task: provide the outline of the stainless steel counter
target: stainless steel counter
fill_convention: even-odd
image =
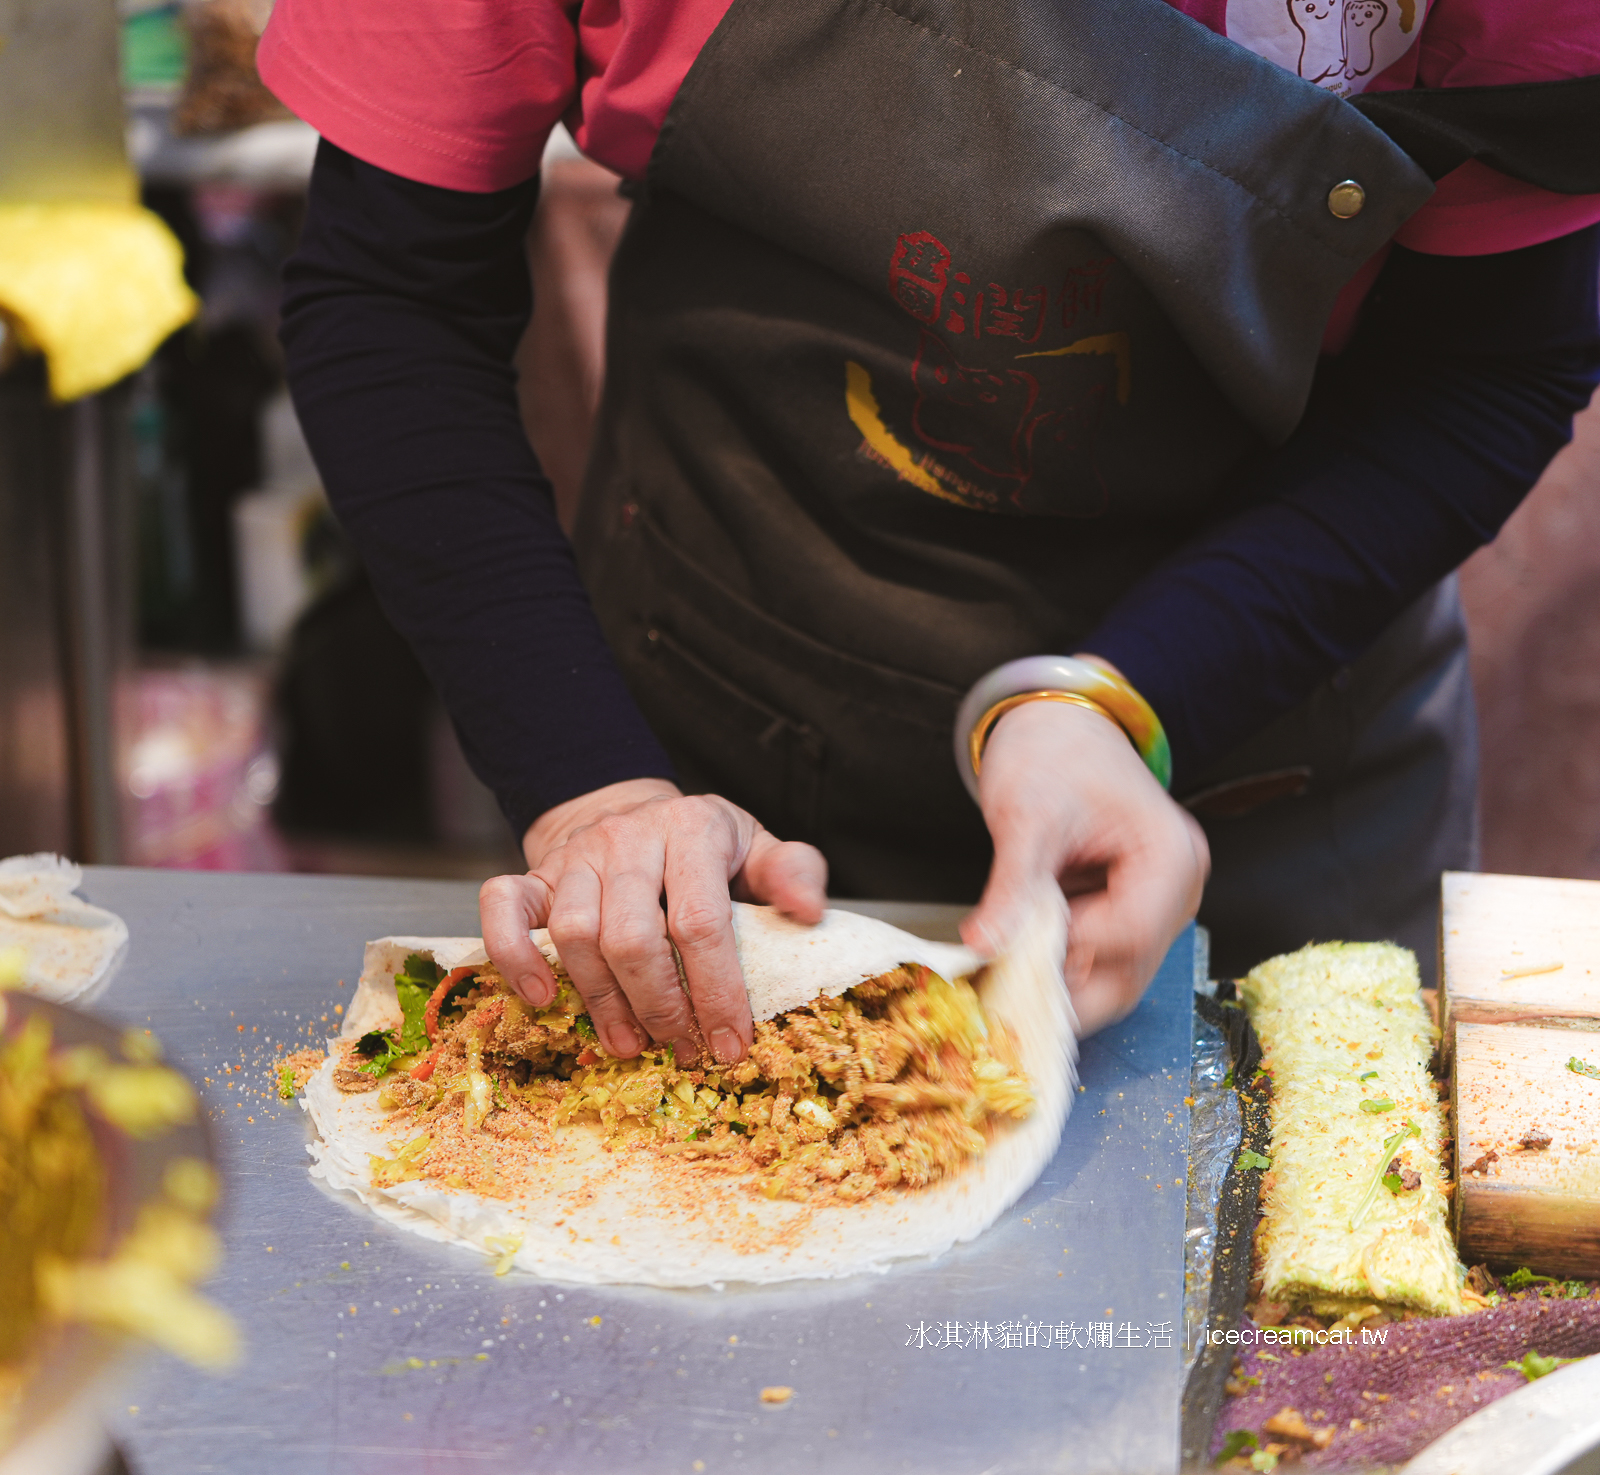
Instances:
[[[1182,1370],[1183,1229],[1193,932],[1180,940],[1139,1010],[1123,1025],[1085,1043],[1080,1093],[1058,1155],[1039,1183],[981,1240],[937,1260],[845,1282],[690,1293],[565,1287],[516,1274],[498,1279],[477,1255],[400,1234],[326,1192],[306,1174],[307,1120],[297,1105],[277,1100],[268,1069],[281,1050],[330,1031],[353,990],[364,940],[389,933],[476,934],[475,888],[451,883],[147,872],[92,869],[83,893],[125,916],[133,936],[128,960],[93,1007],[114,1019],[152,1028],[202,1086],[230,1186],[223,1220],[230,1253],[210,1291],[240,1319],[249,1347],[242,1369],[217,1379],[162,1361],[143,1373],[114,1429],[138,1475],[463,1472],[609,1475],[613,1472],[895,1472],[1170,1471],[1176,1467]],[[871,908],[930,935],[949,935],[951,909]],[[785,1404],[762,1403],[762,1388],[792,1387]]]

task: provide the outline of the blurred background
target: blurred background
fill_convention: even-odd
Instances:
[[[327,508],[285,389],[276,331],[281,266],[295,245],[316,138],[260,87],[253,55],[271,0],[0,0],[0,855],[49,848],[85,861],[180,867],[472,877],[520,867],[517,848],[493,800],[468,770],[450,725],[417,665],[387,624]],[[1484,869],[1600,878],[1600,409],[1591,406],[1567,448],[1498,540],[1464,571],[1483,735]],[[560,129],[545,156],[543,197],[527,243],[537,306],[519,355],[525,424],[570,521],[601,387],[606,269],[629,210],[612,175],[581,158]],[[91,204],[129,225],[155,218],[178,244],[193,315],[173,332],[141,307],[139,270],[103,243]],[[49,338],[23,309],[29,284],[71,266],[84,312]],[[60,381],[69,350],[90,355],[132,318],[149,340],[68,393]]]

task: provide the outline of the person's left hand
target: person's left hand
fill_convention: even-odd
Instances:
[[[528,874],[493,878],[479,892],[485,949],[511,988],[535,1007],[545,1008],[557,995],[556,976],[530,937],[530,929],[546,927],[607,1051],[620,1059],[638,1055],[650,1039],[673,1046],[678,1062],[694,1061],[705,1046],[725,1065],[740,1059],[753,1041],[753,1024],[733,931],[732,898],[772,905],[802,924],[819,921],[825,902],[826,862],[812,846],[778,840],[747,812],[717,795],[685,796],[667,780],[644,778],[615,783],[565,802],[542,815],[523,838]]]
[[[1132,1011],[1178,933],[1196,915],[1210,863],[1208,845],[1198,823],[1163,791],[1120,728],[1107,717],[1082,707],[1042,700],[1023,704],[999,719],[989,740],[980,771],[981,804],[996,850],[989,880],[979,906],[961,925],[964,940],[987,957],[1000,954],[1013,941],[1039,885],[1062,885],[1072,905],[1065,974],[1082,1034],[1090,1033]]]

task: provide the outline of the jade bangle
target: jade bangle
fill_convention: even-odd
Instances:
[[[1022,658],[993,669],[972,687],[958,710],[954,739],[957,765],[969,793],[977,800],[982,751],[991,730],[1004,712],[1028,700],[1062,700],[1096,709],[1123,729],[1147,767],[1164,788],[1171,788],[1171,754],[1167,739],[1157,715],[1135,688],[1121,677],[1088,661],[1066,656],[1044,655]]]

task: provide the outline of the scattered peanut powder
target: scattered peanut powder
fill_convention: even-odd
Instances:
[[[302,1091],[310,1079],[320,1067],[326,1057],[323,1051],[311,1048],[305,1048],[293,1052],[273,1062],[269,1069],[269,1075],[275,1086],[279,1083],[286,1068],[290,1072],[295,1091]]]

